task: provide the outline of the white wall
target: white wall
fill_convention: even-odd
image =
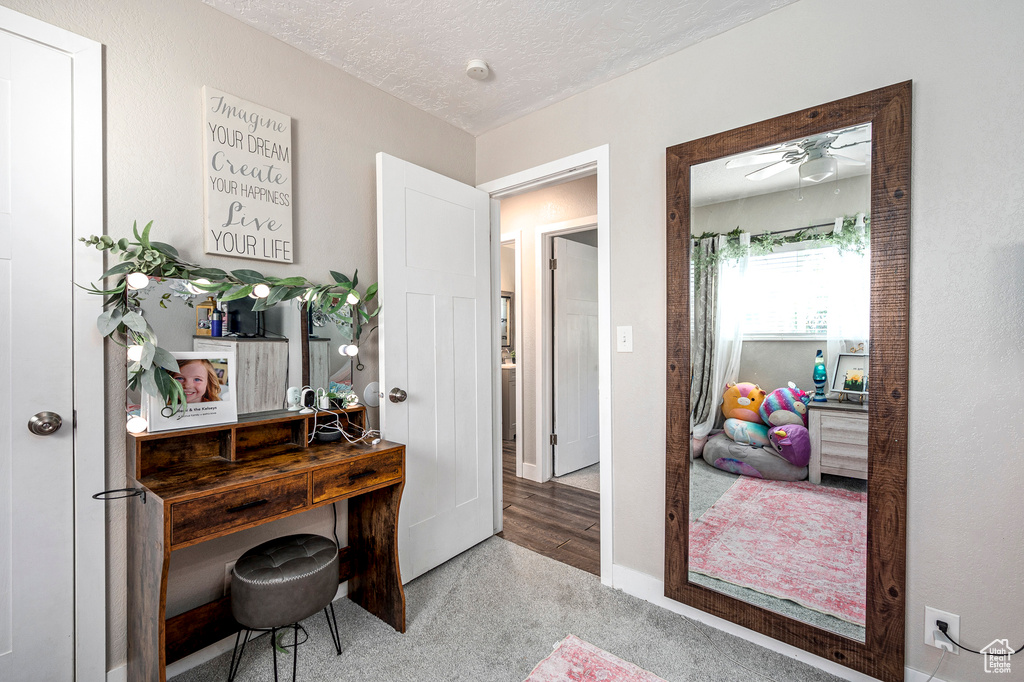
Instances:
[[[664,558],[665,346],[665,147],[904,80],[914,79],[911,281],[907,659],[919,671],[934,666],[940,652],[923,644],[923,613],[926,604],[962,615],[962,638],[979,648],[998,636],[1020,641],[1022,634],[1024,542],[1020,521],[1024,468],[1020,465],[1024,403],[1009,397],[1024,371],[1024,176],[1024,143],[1019,114],[1024,104],[1024,4],[1014,0],[979,3],[927,0],[803,0],[477,138],[478,184],[606,143],[610,145],[612,297],[612,325],[634,325],[634,353],[613,355],[615,563],[661,578]],[[945,660],[939,677],[949,680],[982,679],[980,658],[965,653]],[[820,38],[825,46],[808,59],[810,45]],[[812,27],[829,27],[825,38]]]
[[[375,152],[387,152],[467,183],[474,181],[474,140],[470,135],[194,0],[5,0],[4,5],[105,44],[106,232],[116,238],[130,235],[132,220],[155,220],[153,237],[176,246],[185,258],[224,268],[250,268],[276,276],[304,275],[316,281],[330,281],[329,268],[350,274],[358,267],[363,282],[376,280]],[[290,115],[293,119],[295,264],[282,266],[202,254],[203,203],[201,89],[206,84]],[[172,579],[167,601],[170,615],[220,596],[225,563],[263,539],[301,529],[329,534],[330,510],[324,509],[183,550],[172,555]],[[125,660],[125,501],[108,505],[109,668],[118,667]],[[108,481],[111,488],[124,486],[124,366],[122,353],[112,346],[108,351]],[[358,392],[377,375],[375,334],[360,354],[368,368],[356,376]]]
[[[536,250],[539,246],[536,236],[537,227],[593,215],[597,213],[597,180],[595,175],[501,200],[500,210],[501,234],[506,237],[521,232],[522,291],[516,292],[521,298],[522,319],[516,321],[521,324],[522,348],[516,349],[517,381],[523,388],[523,423],[517,425],[517,438],[522,442],[524,463],[537,465],[536,440],[536,396],[538,372],[535,362],[537,328],[536,323]]]

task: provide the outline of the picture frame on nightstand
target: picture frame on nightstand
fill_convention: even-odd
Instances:
[[[859,396],[862,401],[869,393],[868,355],[864,353],[838,353],[832,374],[831,391],[845,395]]]

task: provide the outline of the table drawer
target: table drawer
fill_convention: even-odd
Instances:
[[[402,449],[375,457],[365,458],[313,471],[313,499],[314,503],[333,498],[341,497],[363,489],[401,478],[404,458]]]
[[[299,474],[284,478],[213,494],[171,505],[171,546],[178,545],[214,535],[306,506],[308,491],[307,474]]]
[[[820,422],[820,437],[822,441],[827,441],[854,445],[867,446],[868,440],[868,419],[861,417],[855,417],[832,415],[822,415]]]
[[[836,473],[840,475],[866,478],[867,470],[867,445],[855,445],[839,442],[832,442],[823,440],[821,444],[821,454],[820,461],[822,470],[826,473]]]

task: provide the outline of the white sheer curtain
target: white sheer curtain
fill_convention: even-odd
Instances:
[[[826,363],[828,378],[827,394],[836,395],[830,389],[834,381],[835,364],[839,353],[854,352],[863,343],[863,352],[867,353],[869,340],[870,280],[870,254],[867,248],[860,254],[853,252],[840,253],[834,247],[830,249],[828,272],[833,273],[825,281],[828,292]]]
[[[718,288],[715,341],[712,353],[713,360],[711,388],[711,403],[714,407],[705,420],[695,423],[691,414],[691,433],[694,439],[704,438],[711,432],[720,413],[719,407],[726,384],[738,381],[743,334],[743,325],[746,314],[746,302],[750,297],[744,286],[749,260],[750,234],[744,233],[739,237],[743,255],[738,259],[722,259],[717,266]],[[722,234],[718,239],[718,247],[720,252],[724,249],[728,238]]]

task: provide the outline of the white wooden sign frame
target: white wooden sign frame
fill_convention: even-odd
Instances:
[[[205,213],[204,241],[206,253],[251,259],[293,263],[292,160],[291,117],[210,87],[203,86],[204,209]]]

